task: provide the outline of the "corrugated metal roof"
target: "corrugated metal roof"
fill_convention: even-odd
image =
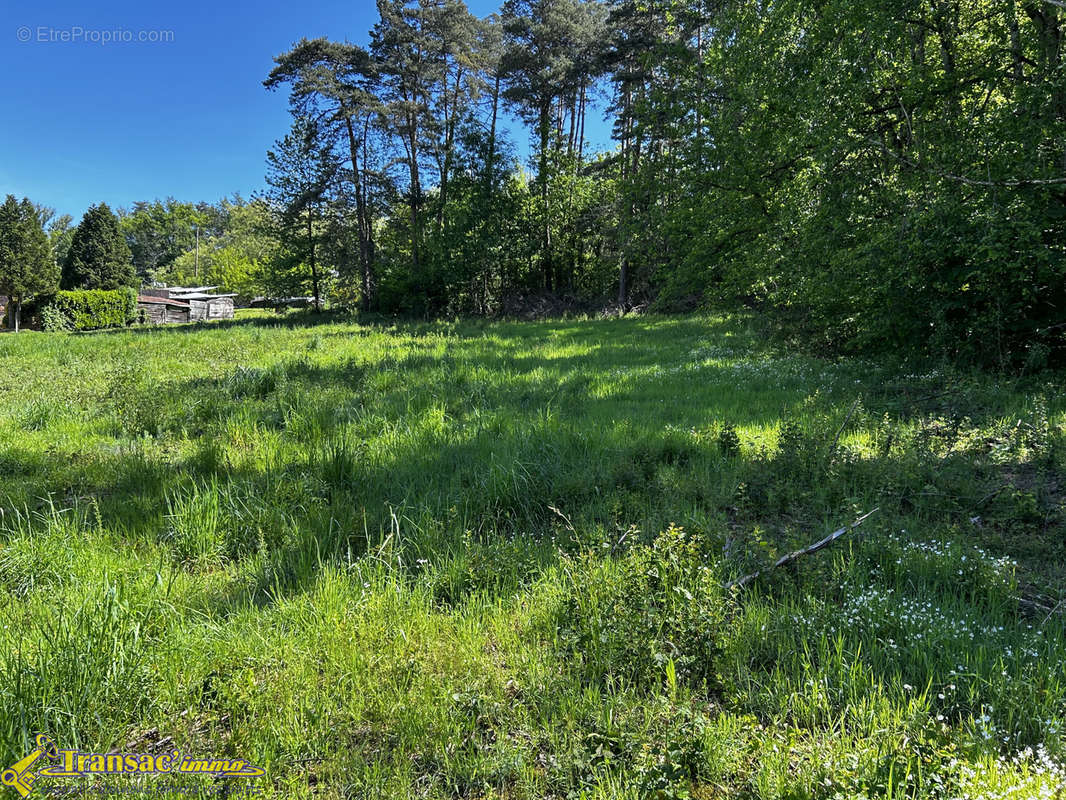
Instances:
[[[190,308],[190,303],[178,300],[147,295],[138,295],[137,300],[138,304],[160,304],[182,308]]]

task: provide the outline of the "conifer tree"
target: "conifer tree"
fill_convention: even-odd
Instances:
[[[11,325],[17,331],[20,326],[21,307],[27,298],[55,290],[58,283],[58,269],[52,256],[48,237],[43,228],[37,208],[26,197],[19,201],[10,193],[0,208],[0,293],[8,295],[9,299]]]
[[[137,287],[138,281],[132,261],[131,251],[120,229],[119,221],[105,202],[89,208],[75,232],[63,266],[61,284],[63,289],[99,289],[110,290],[125,287]]]

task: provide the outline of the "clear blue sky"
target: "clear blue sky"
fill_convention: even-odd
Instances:
[[[88,206],[103,200],[114,207],[170,196],[185,201],[214,201],[238,191],[246,196],[262,187],[266,149],[289,128],[285,92],[268,92],[261,86],[274,57],[300,38],[322,36],[364,44],[377,15],[373,0],[315,0],[250,3],[221,0],[163,4],[121,0],[3,1],[0,5],[0,130],[0,198],[10,192],[79,218]],[[499,9],[499,0],[467,0],[472,12],[482,17]],[[590,126],[588,137],[602,147],[608,137],[604,124]],[[523,149],[528,134],[515,129],[513,136]],[[136,41],[142,34],[172,41]]]

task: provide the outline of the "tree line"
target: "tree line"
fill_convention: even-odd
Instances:
[[[558,308],[754,308],[785,331],[827,351],[887,350],[917,352],[999,366],[1060,360],[1066,347],[1066,79],[1062,4],[1049,0],[774,1],[717,0],[505,0],[498,13],[477,19],[460,0],[381,0],[367,46],[305,38],[277,57],[263,85],[287,92],[293,125],[267,154],[266,191],[256,197],[212,204],[140,203],[118,215],[135,279],[213,283],[244,294],[328,296],[333,303],[386,312],[497,314],[550,297]],[[48,231],[64,281],[81,274],[61,251],[74,241],[68,220]],[[587,143],[586,122],[606,108],[615,146],[597,153]],[[519,158],[514,136],[529,135],[528,163]],[[520,119],[525,130],[510,130],[509,117]],[[30,214],[5,207],[12,220]]]
[[[1066,324],[1066,142],[1062,4],[1046,0],[779,1],[736,0],[506,0],[497,15],[475,19],[460,0],[378,0],[379,17],[366,46],[306,39],[278,57],[265,85],[288,90],[294,127],[269,155],[271,201],[287,215],[289,239],[310,263],[331,264],[350,281],[364,308],[491,314],[516,295],[546,293],[625,308],[646,303],[665,310],[702,306],[755,307],[807,341],[833,350],[900,349],[1003,365],[1021,359],[1037,364],[1061,352]],[[588,152],[584,126],[596,97],[606,98],[616,146],[608,152]],[[526,123],[533,151],[527,171],[499,120],[507,109]]]
[[[17,329],[25,302],[43,300],[59,290],[110,290],[156,284],[218,286],[248,299],[265,294],[276,297],[294,288],[276,267],[280,246],[273,214],[263,200],[246,201],[238,195],[215,203],[182,203],[173,199],[137,202],[114,213],[106,203],[91,206],[76,226],[69,215],[57,215],[53,209],[9,195],[0,207],[0,294],[8,298],[8,325]]]

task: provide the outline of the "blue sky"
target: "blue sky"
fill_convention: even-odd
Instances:
[[[364,44],[377,17],[373,0],[240,3],[223,0],[162,4],[122,0],[42,2],[7,0],[0,5],[0,88],[0,197],[12,192],[79,218],[89,205],[103,200],[114,207],[170,196],[186,201],[213,200],[239,192],[246,196],[262,187],[266,149],[288,130],[289,121],[285,94],[268,92],[261,86],[274,57],[300,38],[322,36]],[[498,9],[499,0],[467,0],[472,12],[482,17]],[[605,124],[590,125],[588,137],[601,147],[608,141]],[[516,128],[514,138],[524,149],[527,133]],[[171,41],[135,41],[142,35]]]

